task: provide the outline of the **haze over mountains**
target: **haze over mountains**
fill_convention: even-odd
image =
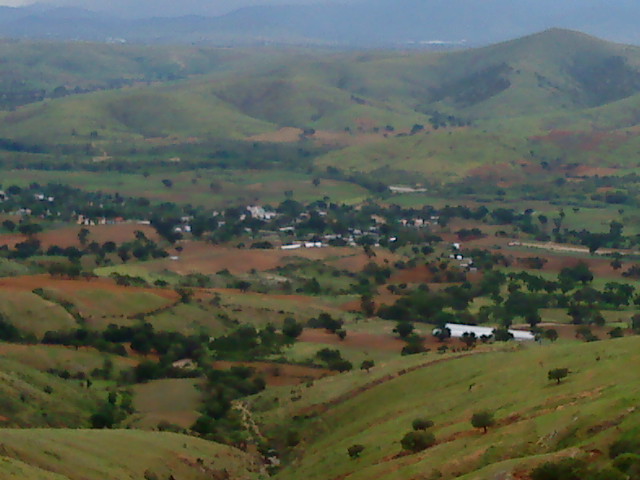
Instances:
[[[567,0],[560,2],[549,0],[488,0],[480,2],[473,0],[373,0],[311,3],[292,5],[283,5],[275,0],[230,11],[234,5],[229,2],[204,2],[197,0],[177,3],[164,0],[97,2],[90,0],[70,0],[62,3],[40,4],[20,8],[0,7],[0,30],[5,37],[66,39],[155,43],[257,44],[266,43],[309,44],[337,46],[378,47],[434,44],[440,42],[456,44],[481,45],[513,38],[552,27],[571,28],[611,40],[628,43],[640,43],[640,35],[636,27],[640,18],[640,3],[629,0],[608,1],[602,0]]]

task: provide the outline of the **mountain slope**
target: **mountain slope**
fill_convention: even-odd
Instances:
[[[268,411],[262,415],[266,429],[283,421],[282,412],[299,420],[293,427],[299,430],[302,440],[295,452],[296,460],[276,476],[280,480],[299,478],[319,479],[338,478],[350,480],[428,478],[454,479],[525,478],[523,472],[546,459],[561,456],[587,456],[591,452],[605,452],[610,444],[622,434],[640,426],[640,418],[635,413],[640,394],[633,372],[624,366],[638,361],[639,337],[612,341],[548,346],[531,345],[522,349],[515,345],[497,351],[450,357],[427,354],[422,359],[425,366],[379,380],[376,371],[349,373],[350,378],[321,380],[299,392],[300,399],[281,398],[278,402],[264,398],[255,405],[277,405],[272,417]],[[420,453],[400,456],[400,439],[411,430],[411,422],[417,418],[433,419],[436,445]],[[484,408],[494,412],[497,422],[485,435],[470,424],[471,414]],[[568,368],[571,373],[559,386],[547,380],[547,371],[554,368]],[[346,449],[355,444],[363,444],[364,450],[358,459],[350,459]],[[340,392],[339,381],[349,386],[346,394]]]
[[[2,449],[0,453],[0,476],[5,479],[38,480],[120,480],[126,478],[177,478],[185,480],[202,480],[216,478],[257,479],[256,468],[249,456],[235,449],[192,437],[177,434],[128,430],[0,430]]]

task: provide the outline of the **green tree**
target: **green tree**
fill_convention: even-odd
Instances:
[[[370,369],[374,367],[375,366],[375,362],[372,360],[363,360],[360,366],[361,371],[362,370],[366,370],[368,374],[370,370]]]
[[[486,435],[489,427],[495,426],[495,420],[494,413],[488,410],[482,410],[484,411],[475,412],[472,416],[471,423],[474,428],[481,428]]]
[[[561,380],[567,377],[569,373],[569,369],[567,368],[556,368],[548,371],[548,379],[551,380],[555,380],[559,386],[560,382],[561,384]]]
[[[283,335],[292,339],[294,339],[298,337],[302,334],[304,327],[301,323],[298,323],[294,318],[288,317],[285,318],[282,330]]]
[[[80,243],[82,246],[86,245],[90,232],[91,231],[86,228],[82,228],[78,233],[78,239]]]
[[[412,425],[413,430],[416,431],[426,430],[434,426],[434,422],[432,420],[424,418],[417,418],[413,420]]]
[[[393,332],[398,334],[402,338],[404,339],[408,337],[413,333],[415,329],[414,325],[410,322],[402,321],[397,323],[396,327],[393,330]]]
[[[436,441],[434,434],[430,431],[412,431],[407,433],[401,440],[401,445],[404,450],[412,452],[420,452],[434,445]]]
[[[551,342],[555,342],[558,338],[558,331],[552,328],[550,328],[545,330],[543,334],[545,338],[551,341]]]

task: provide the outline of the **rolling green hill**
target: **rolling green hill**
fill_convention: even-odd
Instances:
[[[104,79],[107,73],[143,78],[156,72],[165,82],[135,82],[131,87],[52,99],[0,113],[0,145],[9,150],[70,156],[78,161],[141,158],[168,159],[185,155],[200,158],[228,150],[211,142],[238,142],[262,134],[258,142],[283,142],[307,148],[313,144],[334,150],[316,162],[319,167],[337,166],[356,171],[375,171],[382,168],[415,173],[440,181],[464,177],[479,166],[519,163],[532,150],[567,162],[604,163],[622,167],[637,150],[637,106],[640,95],[640,48],[606,42],[580,33],[563,30],[553,30],[488,47],[447,53],[419,52],[331,52],[315,50],[229,50],[181,47],[164,50],[137,46],[75,45],[63,54],[55,55],[50,44],[3,42],[7,65],[36,79],[31,69],[40,68],[42,80],[52,84],[66,78]],[[584,149],[568,142],[559,146],[544,136],[548,131],[569,130],[589,137],[594,132],[622,130],[626,138],[616,137],[613,147]],[[282,126],[305,129],[307,135],[279,135]],[[238,144],[231,159],[249,155]],[[405,138],[414,126],[419,134]],[[158,74],[173,67],[175,74]]]
[[[302,439],[294,451],[292,462],[277,475],[277,479],[399,479],[430,478],[453,479],[521,478],[522,472],[548,459],[570,456],[587,457],[594,452],[606,452],[609,445],[624,433],[640,426],[636,408],[640,395],[633,370],[625,367],[638,361],[639,337],[585,344],[539,345],[458,356],[438,356],[430,353],[409,363],[377,367],[369,373],[355,372],[339,377],[324,379],[294,392],[282,391],[276,402],[272,393],[265,393],[253,402],[267,431],[293,417],[292,428],[297,429]],[[401,456],[400,439],[411,430],[412,420],[423,417],[433,420],[436,445],[422,452]],[[485,434],[470,425],[472,413],[485,409],[494,412],[497,423]],[[570,375],[559,385],[547,379],[547,372],[554,368],[569,368]],[[350,459],[346,449],[355,443],[365,446],[360,458]]]
[[[98,392],[84,388],[79,380],[64,380],[48,373],[41,372],[16,361],[0,357],[0,392],[1,406],[0,411],[2,427],[57,427],[79,428],[88,426],[89,417],[96,410],[99,403]]]
[[[2,448],[0,452],[0,477],[9,480],[112,480],[154,478],[160,479],[173,478],[185,480],[202,480],[216,478],[250,479],[257,478],[257,468],[249,456],[235,449],[195,438],[171,433],[147,432],[128,430],[4,430],[0,431],[2,438]]]

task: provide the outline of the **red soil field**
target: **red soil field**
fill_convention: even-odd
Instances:
[[[9,277],[0,279],[0,288],[6,290],[29,291],[38,288],[53,288],[68,293],[72,293],[82,290],[98,290],[124,293],[145,292],[174,301],[179,297],[173,290],[119,286],[109,279],[98,278],[89,281],[85,280],[72,280],[52,278],[50,275],[33,275],[31,276]]]
[[[181,243],[183,250],[175,253],[179,260],[166,260],[155,262],[155,267],[161,269],[167,268],[180,274],[186,274],[196,272],[210,274],[226,269],[233,274],[239,274],[246,273],[253,269],[260,271],[271,270],[284,265],[297,257],[312,260],[322,260],[339,268],[355,271],[360,271],[370,261],[381,262],[396,259],[395,255],[384,252],[378,252],[377,256],[370,260],[360,248],[340,247],[314,248],[302,248],[294,250],[269,249],[271,250],[241,249],[222,246],[216,246],[200,242],[188,242]]]
[[[34,237],[39,240],[44,248],[56,245],[61,247],[80,246],[78,238],[78,233],[82,228],[86,228],[91,232],[88,237],[88,243],[95,241],[101,244],[108,241],[119,243],[130,241],[134,239],[136,231],[141,231],[149,238],[156,241],[158,238],[156,231],[148,225],[143,225],[131,223],[108,225],[82,226],[65,227],[60,229],[42,232]],[[5,245],[12,247],[17,243],[25,241],[27,237],[20,234],[5,234],[0,236],[0,246]]]

